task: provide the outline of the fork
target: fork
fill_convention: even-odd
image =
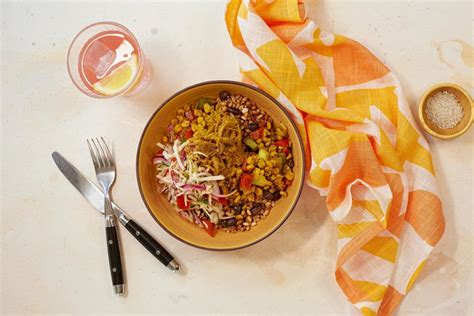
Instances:
[[[99,141],[99,138],[87,140],[87,142],[94,166],[97,178],[104,191],[104,207],[105,225],[109,265],[114,291],[118,295],[123,295],[124,291],[124,284],[119,242],[116,227],[116,222],[112,207],[110,192],[115,180],[116,169],[114,159],[102,136]]]

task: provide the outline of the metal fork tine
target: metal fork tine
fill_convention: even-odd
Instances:
[[[99,139],[97,137],[96,139],[97,143],[99,148],[100,148],[100,155],[104,163],[105,168],[110,166],[110,163],[101,143]]]
[[[90,153],[95,169],[98,169],[99,167],[98,161],[95,153],[91,145],[89,140],[88,139],[86,140],[89,148]]]
[[[93,139],[91,139],[94,146],[97,157],[99,168],[103,168],[105,165],[105,163],[101,154],[98,148],[96,141]]]
[[[103,138],[102,136],[101,138],[102,142],[104,145],[105,150],[106,154],[111,166],[114,166],[115,162],[114,163],[114,158],[109,149],[107,145],[107,144]]]

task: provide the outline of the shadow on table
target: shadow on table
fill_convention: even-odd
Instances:
[[[276,261],[283,256],[296,263],[300,264],[309,259],[310,253],[303,253],[298,250],[306,245],[318,231],[325,221],[329,220],[324,197],[321,197],[317,191],[305,185],[301,196],[300,201],[286,222],[276,231],[264,240],[250,247],[235,251],[221,253],[225,256],[243,258],[262,265],[268,262]]]

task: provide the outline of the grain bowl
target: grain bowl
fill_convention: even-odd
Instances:
[[[137,154],[137,177],[141,195],[151,215],[171,235],[188,244],[201,248],[215,250],[228,250],[241,248],[255,243],[270,235],[285,221],[296,204],[302,189],[305,166],[302,140],[289,115],[277,101],[259,89],[242,83],[229,81],[213,81],[202,83],[183,89],[164,102],[153,115],[146,126],[140,141]]]

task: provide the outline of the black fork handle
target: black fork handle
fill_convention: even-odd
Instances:
[[[119,241],[114,219],[112,215],[111,217],[106,217],[106,235],[109,264],[112,282],[114,289],[115,294],[120,295],[124,294],[124,285],[122,265],[121,258]]]

